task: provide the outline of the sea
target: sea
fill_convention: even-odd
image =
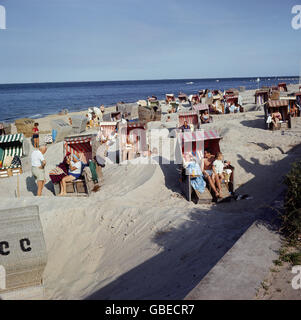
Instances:
[[[17,119],[22,118],[39,118],[51,114],[57,114],[62,110],[66,109],[70,112],[86,110],[90,107],[104,105],[108,107],[114,105],[118,102],[134,102],[147,99],[147,97],[155,95],[159,99],[164,99],[166,93],[173,93],[177,96],[181,91],[188,95],[198,93],[199,90],[208,89],[212,90],[215,89],[225,90],[231,88],[245,87],[247,89],[256,89],[263,86],[271,86],[278,85],[279,82],[285,82],[288,84],[299,84],[299,76],[288,76],[286,77],[236,78],[203,79],[151,80],[127,81],[76,82],[48,83],[8,84],[0,84],[0,122],[12,122]]]

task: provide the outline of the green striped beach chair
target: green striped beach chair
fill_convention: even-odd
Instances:
[[[0,136],[0,162],[2,159],[2,165],[0,169],[0,178],[4,178],[10,176],[11,174],[14,175],[21,174],[22,172],[22,167],[19,165],[4,166],[5,160],[8,156],[11,156],[12,158],[16,155],[20,157],[20,158],[24,155],[23,146],[24,136],[21,132],[20,134],[8,135]]]

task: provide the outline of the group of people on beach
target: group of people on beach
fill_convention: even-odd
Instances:
[[[223,197],[222,192],[222,181],[230,182],[232,172],[234,168],[231,165],[229,161],[224,161],[223,154],[219,151],[215,156],[210,149],[205,149],[203,158],[199,156],[194,152],[186,153],[184,156],[186,170],[188,170],[188,173],[191,177],[191,183],[194,188],[201,193],[205,192],[206,183],[210,186],[217,200]]]
[[[74,154],[67,153],[62,163],[58,165],[55,169],[50,172],[50,177],[53,183],[60,182],[61,191],[60,196],[66,195],[66,183],[77,179],[81,176],[82,168],[82,164],[78,156]],[[38,188],[37,192],[37,196],[41,196],[46,180],[45,168],[46,166],[46,161],[44,156],[47,151],[47,146],[43,145],[34,150],[31,155],[32,174],[37,182],[37,186]]]
[[[87,125],[88,130],[89,128],[98,127],[100,123],[103,119],[103,116],[105,112],[105,106],[103,105],[102,104],[99,108],[95,107],[93,109],[89,109],[87,115],[86,113]]]

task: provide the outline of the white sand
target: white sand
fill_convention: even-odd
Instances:
[[[1,195],[0,209],[38,204],[48,252],[48,261],[44,275],[45,299],[81,299],[89,297],[103,299],[183,299],[188,293],[231,247],[262,211],[262,207],[268,205],[283,191],[282,176],[289,170],[291,162],[300,157],[300,149],[290,150],[301,142],[301,128],[296,128],[282,133],[264,130],[263,110],[241,114],[216,116],[213,124],[207,125],[219,130],[224,138],[221,143],[221,149],[227,159],[235,166],[236,186],[239,193],[252,195],[254,199],[218,205],[195,205],[186,201],[180,194],[179,177],[175,167],[150,165],[140,166],[109,166],[104,169],[104,184],[101,190],[89,198],[62,198],[54,197],[51,191],[45,188],[41,198],[34,197],[35,185],[31,176],[29,163],[24,163],[25,173],[20,176],[21,198],[17,199],[15,195],[17,177],[0,180]],[[50,146],[46,154],[47,172],[62,160],[63,154],[62,142]],[[244,97],[252,103],[252,93],[246,92]]]

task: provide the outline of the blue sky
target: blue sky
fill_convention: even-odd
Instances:
[[[0,5],[5,6],[7,14],[7,30],[0,30],[0,83],[71,81],[89,81],[188,78],[219,78],[226,77],[299,75],[301,56],[301,30],[293,30],[291,26],[292,8],[299,1],[263,0],[259,1],[231,0],[205,1],[197,0],[69,0],[0,0]]]

